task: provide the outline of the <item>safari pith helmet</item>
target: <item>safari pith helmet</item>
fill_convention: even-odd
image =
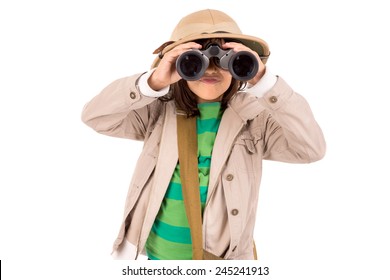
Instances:
[[[219,38],[232,39],[237,40],[258,53],[263,63],[265,64],[270,54],[268,44],[262,39],[252,36],[243,34],[235,21],[229,16],[221,11],[209,9],[205,9],[190,14],[181,19],[173,31],[170,40],[162,45],[153,52],[158,55],[152,64],[152,68],[156,67],[164,54],[178,45],[183,43],[195,41],[200,39]]]

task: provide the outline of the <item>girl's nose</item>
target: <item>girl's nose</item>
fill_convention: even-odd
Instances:
[[[218,67],[219,69],[217,62],[216,63],[216,58],[211,58],[209,62],[208,69],[207,67],[206,72],[214,72],[218,71]]]

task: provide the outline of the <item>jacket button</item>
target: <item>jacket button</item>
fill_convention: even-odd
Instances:
[[[130,93],[130,98],[133,99],[137,98],[136,97],[136,94],[133,92]]]
[[[238,215],[239,212],[238,209],[233,209],[231,212],[232,215],[234,216]]]
[[[232,181],[234,177],[232,174],[228,174],[226,177],[227,182],[228,181]]]
[[[276,103],[278,100],[279,99],[275,96],[271,96],[269,99],[270,102],[272,103]]]

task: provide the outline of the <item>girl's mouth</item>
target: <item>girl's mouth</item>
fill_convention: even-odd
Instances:
[[[215,84],[221,81],[220,80],[218,77],[212,76],[204,76],[198,81],[208,84]]]

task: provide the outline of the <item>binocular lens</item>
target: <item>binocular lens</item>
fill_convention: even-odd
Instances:
[[[188,79],[194,78],[198,76],[198,74],[202,71],[203,63],[203,62],[200,56],[192,54],[188,54],[180,58],[179,64],[177,68],[179,71],[181,76],[185,76]]]
[[[253,73],[256,73],[257,69],[255,68],[257,68],[255,63],[257,62],[252,56],[244,54],[241,54],[236,56],[232,62],[231,66],[234,74],[236,75],[239,80],[244,79],[248,79],[249,77],[253,77]]]

